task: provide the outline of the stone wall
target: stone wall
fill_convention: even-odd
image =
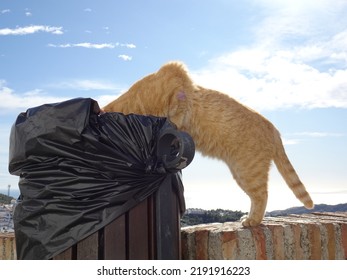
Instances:
[[[281,260],[324,259],[347,259],[347,213],[313,213],[315,214],[298,215],[294,215],[283,217],[266,217],[262,225],[252,228],[243,228],[239,222],[231,222],[222,224],[218,223],[186,227],[182,229],[182,255],[183,259],[214,260],[253,260],[258,259]]]
[[[16,259],[16,250],[14,233],[0,233],[0,260],[12,260]]]
[[[221,223],[200,225],[188,227],[182,229],[182,259],[226,260],[231,259],[248,260],[261,259],[280,260],[285,259],[290,260],[295,259],[299,260],[304,259],[347,259],[347,213],[313,213],[315,214],[298,215],[294,215],[283,217],[269,217],[265,218],[263,224],[257,227],[251,228],[245,228],[238,222]],[[15,240],[13,233],[0,234],[0,260],[11,259],[16,259]]]

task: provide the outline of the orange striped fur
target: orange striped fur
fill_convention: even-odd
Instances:
[[[255,226],[261,223],[265,212],[268,194],[267,186],[269,169],[272,161],[274,161],[279,171],[297,198],[308,208],[313,208],[313,202],[286,155],[279,132],[267,119],[228,96],[222,93],[195,85],[190,78],[185,67],[180,63],[172,62],[165,65],[157,72],[147,76],[134,84],[127,92],[103,108],[104,112],[121,112],[125,114],[133,113],[168,117],[181,130],[188,132],[194,139],[197,149],[204,155],[220,159],[227,164],[237,183],[251,199],[251,208],[249,214],[242,219],[242,225],[247,226]]]

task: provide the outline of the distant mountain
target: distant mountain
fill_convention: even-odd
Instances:
[[[345,204],[331,205],[323,204],[319,204],[315,205],[314,209],[307,209],[304,207],[294,207],[283,210],[279,210],[271,211],[266,213],[266,216],[274,216],[272,217],[279,216],[284,216],[292,214],[302,214],[316,212],[347,212],[347,203],[343,203]]]
[[[191,208],[186,210],[186,212],[181,219],[181,226],[187,226],[208,223],[214,223],[216,222],[221,223],[234,221],[238,221],[245,213],[238,211],[226,210],[222,209],[210,210],[198,209],[194,208],[194,209]],[[304,207],[294,207],[283,210],[278,210],[267,212],[265,216],[273,216],[271,217],[280,216],[286,216],[292,214],[302,214],[316,212],[347,212],[347,203],[344,204],[332,205],[321,204],[315,205],[315,208],[309,210]]]

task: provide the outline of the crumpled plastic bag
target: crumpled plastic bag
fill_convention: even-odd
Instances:
[[[29,109],[19,115],[11,130],[9,168],[10,173],[19,176],[20,200],[14,212],[14,224],[18,259],[49,259],[100,229],[158,190],[165,180],[171,180],[173,186],[176,186],[182,214],[185,208],[180,170],[189,164],[194,156],[194,144],[190,136],[180,132],[165,118],[136,115],[124,115],[120,113],[107,113],[101,114],[97,101],[80,98],[54,104],[48,104]]]

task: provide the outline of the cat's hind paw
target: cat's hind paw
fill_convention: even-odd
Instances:
[[[242,216],[240,220],[242,224],[242,226],[247,227],[253,227],[258,225],[262,222],[261,221],[257,221],[251,218],[247,215],[243,215],[245,216]]]

